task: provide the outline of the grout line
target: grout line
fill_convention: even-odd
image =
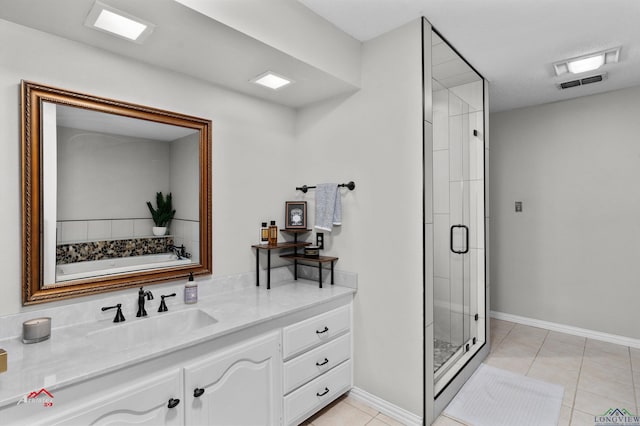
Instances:
[[[447,415],[444,412],[440,415],[446,417],[451,420],[458,424],[465,426],[467,426],[467,424],[462,422]]]
[[[631,353],[631,349],[632,348],[628,347],[630,363],[631,363],[631,378],[634,396],[634,401],[636,405],[636,410],[635,414],[637,415],[640,411],[640,406],[638,403],[639,398],[640,400],[640,395],[637,389],[636,390],[635,376],[633,366],[633,361]],[[638,385],[640,388],[640,383]]]
[[[528,376],[529,373],[539,354],[543,346],[547,339],[549,334],[549,330],[547,330],[543,340],[538,349],[530,365],[525,374],[525,376]]]
[[[514,329],[516,324],[515,323],[511,323],[513,324],[511,327],[496,346],[496,350],[497,350],[501,347],[505,340],[508,336],[513,330]]]
[[[586,346],[588,338],[585,338],[582,355],[579,369],[578,380],[577,380],[573,396],[573,401],[570,408],[570,417],[569,421],[571,425],[573,418],[573,414],[575,410],[575,406],[577,395],[577,391],[579,386],[584,358],[586,351]]]
[[[348,402],[349,398],[348,396],[341,400],[341,402],[343,402],[353,408],[367,415],[368,416],[373,417],[366,423],[368,424],[369,423],[380,414],[380,412],[376,410],[376,414],[372,416],[372,415],[351,404]],[[374,408],[367,405],[369,407],[375,410]]]

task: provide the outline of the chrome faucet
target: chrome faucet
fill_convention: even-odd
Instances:
[[[143,317],[147,316],[147,313],[144,307],[145,303],[145,297],[147,301],[148,300],[153,300],[153,295],[150,290],[144,291],[142,286],[140,289],[138,295],[138,311],[136,315],[138,317]]]

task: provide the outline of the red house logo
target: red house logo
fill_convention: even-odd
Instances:
[[[44,407],[53,407],[53,394],[44,388],[43,388],[38,391],[33,391],[28,394],[23,396],[17,403],[17,405],[24,404],[43,404]]]

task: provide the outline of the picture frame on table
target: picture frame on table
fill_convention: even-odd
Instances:
[[[307,201],[286,201],[285,204],[285,229],[307,229]]]

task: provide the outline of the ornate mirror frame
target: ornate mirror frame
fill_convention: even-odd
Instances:
[[[71,91],[22,80],[21,85],[22,116],[21,120],[22,206],[23,306],[112,291],[184,278],[191,272],[202,275],[212,273],[212,135],[212,124],[210,120],[121,101]],[[194,129],[199,132],[199,182],[200,186],[199,203],[199,241],[200,259],[199,263],[74,280],[58,286],[52,283],[44,283],[44,267],[43,208],[44,204],[43,181],[43,140],[41,128],[42,102],[47,102]]]

